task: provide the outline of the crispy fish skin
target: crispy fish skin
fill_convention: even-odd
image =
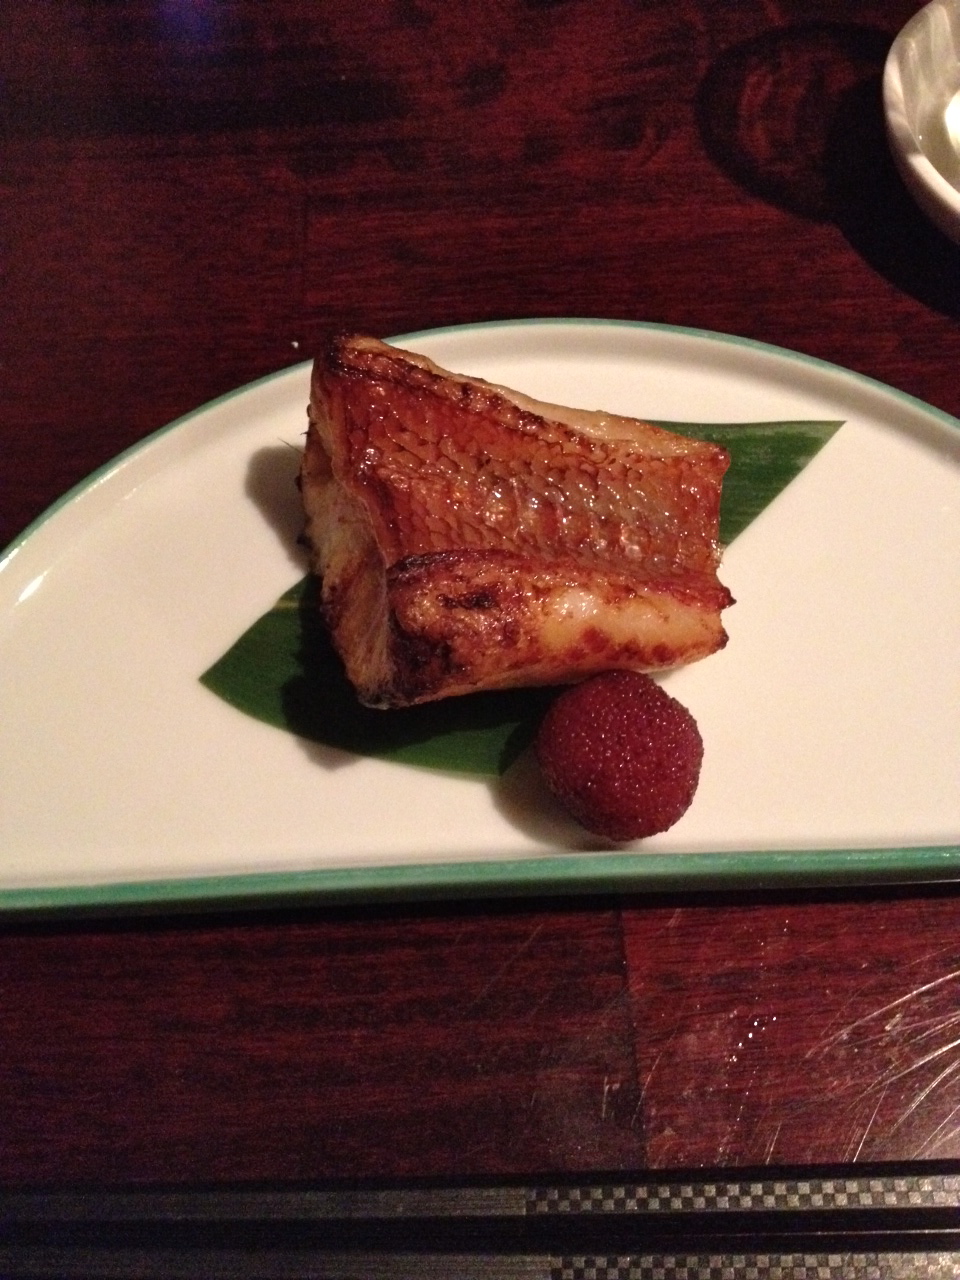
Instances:
[[[481,690],[576,681],[610,668],[656,671],[691,662],[718,650],[726,641],[720,613],[733,599],[717,578],[719,507],[727,451],[626,417],[549,405],[482,380],[449,373],[425,358],[359,335],[339,334],[315,361],[301,484],[313,570],[321,577],[323,609],[337,650],[362,703],[377,707],[398,707]]]

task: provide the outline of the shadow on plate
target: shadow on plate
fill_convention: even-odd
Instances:
[[[310,761],[330,771],[348,766],[367,756],[447,774],[471,775],[488,786],[494,807],[512,826],[557,852],[578,852],[616,846],[597,842],[564,814],[543,783],[531,747],[543,715],[558,691],[550,687],[472,694],[399,710],[374,710],[361,705],[333,646],[321,612],[318,580],[306,575],[243,634],[202,679],[207,686],[243,711],[295,735]],[[285,444],[258,450],[250,460],[245,488],[295,564],[305,571],[307,558],[301,541],[302,513],[296,489],[301,453]]]
[[[250,457],[244,491],[254,503],[277,536],[293,563],[306,572],[308,559],[302,538],[304,516],[298,490],[298,479],[302,452],[290,444],[279,444],[259,449]]]
[[[300,673],[285,682],[282,692],[286,726],[299,737],[310,758],[331,769],[368,755],[437,772],[473,776],[487,784],[494,807],[511,826],[558,853],[619,848],[588,834],[564,814],[543,783],[532,748],[537,729],[557,690],[551,687],[471,694],[398,710],[372,710],[359,703],[326,631],[317,602],[317,584],[308,582],[299,602],[300,646]],[[412,803],[416,803],[416,781],[411,784]]]
[[[315,755],[314,744],[359,756],[373,756],[444,772],[488,777],[504,773],[532,741],[542,715],[555,693],[550,689],[526,689],[469,695],[397,710],[374,710],[360,704],[330,640],[319,605],[317,581],[309,578],[298,591],[295,614],[280,625],[296,627],[294,647],[295,669],[283,682],[281,693],[284,726],[304,740],[306,749]],[[347,763],[324,755],[317,757],[325,764]]]
[[[531,745],[524,750],[500,778],[491,781],[489,787],[494,808],[514,828],[545,846],[554,854],[618,851],[624,847],[588,833],[564,813],[558,802],[549,791],[540,771]]]

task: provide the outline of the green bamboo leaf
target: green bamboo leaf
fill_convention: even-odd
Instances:
[[[340,750],[445,771],[490,777],[500,775],[532,740],[543,713],[555,694],[555,689],[526,689],[453,698],[415,708],[387,712],[365,709],[357,701],[320,618],[316,582],[308,576],[291,588],[200,678],[207,688],[249,715],[290,732]],[[661,422],[665,428],[723,445],[731,453],[731,464],[724,482],[720,528],[720,539],[727,545],[780,493],[840,427],[839,421],[742,424],[686,424]]]
[[[798,421],[740,424],[723,424],[660,422],[656,424],[677,433],[713,442],[727,448],[731,457],[730,466],[724,480],[721,509],[720,541],[728,546],[811,460],[841,426],[843,422]]]
[[[389,712],[368,709],[359,704],[321,620],[316,579],[307,576],[290,589],[200,678],[203,684],[231,704],[260,720],[337,749],[443,770],[489,776],[499,775],[527,745],[554,691],[527,689],[457,698]]]

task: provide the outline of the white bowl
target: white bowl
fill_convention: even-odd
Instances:
[[[885,63],[883,90],[888,136],[899,171],[918,204],[945,234],[960,244],[960,0],[932,0],[907,23],[895,39]]]

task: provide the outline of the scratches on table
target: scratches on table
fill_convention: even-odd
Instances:
[[[764,1164],[950,1157],[960,1154],[960,945],[939,922],[932,903],[906,897],[869,903],[821,903],[815,928],[807,926],[813,918],[787,903],[758,902],[733,910],[700,905],[625,914],[625,937],[637,1030],[638,1080],[651,1165]],[[918,972],[936,975],[917,985],[910,979]]]
[[[514,948],[512,952],[503,963],[493,974],[469,1004],[468,1009],[482,1002],[515,965],[518,959],[531,947],[544,926],[542,921],[535,925],[527,936]]]

